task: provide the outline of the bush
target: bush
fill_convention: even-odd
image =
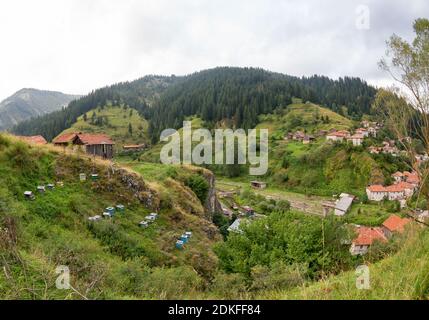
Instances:
[[[189,187],[196,195],[201,202],[203,203],[206,201],[208,193],[209,187],[209,185],[205,178],[199,175],[192,175],[185,181],[185,185]]]
[[[211,285],[210,290],[218,296],[220,296],[226,299],[238,299],[239,295],[248,292],[247,287],[246,278],[242,274],[236,273],[231,273],[231,274],[220,272],[215,275]]]
[[[145,292],[149,298],[156,299],[177,299],[186,296],[192,296],[193,293],[201,289],[203,281],[193,269],[189,267],[183,266],[184,267],[168,268],[154,268],[144,279],[142,286],[142,292]]]
[[[291,264],[293,265],[286,265],[282,262],[274,263],[271,267],[263,266],[257,266],[252,269],[251,274],[252,280],[252,284],[251,288],[254,290],[268,290],[279,289],[286,290],[293,287],[304,284],[305,279],[305,275],[308,269],[303,265]]]

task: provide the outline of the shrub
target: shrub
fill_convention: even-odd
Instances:
[[[202,176],[198,175],[192,175],[185,181],[185,185],[189,187],[196,195],[201,202],[204,203],[207,198],[209,187],[209,185],[207,181]]]
[[[238,295],[248,292],[246,278],[242,274],[236,273],[230,273],[218,272],[215,276],[209,289],[218,296],[220,296],[226,299],[237,299]]]

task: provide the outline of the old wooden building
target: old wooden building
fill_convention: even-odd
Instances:
[[[71,145],[78,146],[82,146],[87,154],[101,157],[105,159],[109,159],[113,158],[114,152],[114,147],[115,143],[111,139],[110,137],[104,134],[98,134],[76,133],[67,133],[58,137],[53,141],[54,145],[61,146],[66,146]]]

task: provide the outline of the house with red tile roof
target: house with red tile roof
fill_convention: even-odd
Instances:
[[[387,238],[384,233],[382,227],[371,227],[359,226],[356,228],[357,236],[352,242],[350,249],[350,253],[353,255],[363,255],[367,253],[370,246],[376,241],[386,242]]]
[[[404,200],[410,198],[413,194],[415,190],[415,186],[407,182],[400,182],[389,186],[375,185],[371,185],[366,188],[366,193],[369,200],[374,201],[392,200]]]
[[[339,131],[335,131],[331,132],[326,135],[326,139],[334,142],[338,141],[342,142],[345,138],[346,140],[350,135],[351,134],[347,131],[345,130],[341,130]]]
[[[57,137],[53,140],[53,144],[57,146],[66,146],[73,143],[79,133],[66,133]]]
[[[405,227],[411,220],[407,218],[402,218],[394,214],[391,214],[387,220],[383,222],[382,227],[384,233],[387,238],[391,237],[395,232],[399,233],[403,233]]]
[[[358,134],[363,136],[364,137],[368,137],[369,135],[369,131],[365,128],[359,128],[355,130],[355,134]]]
[[[54,145],[61,146],[73,145],[78,146],[83,146],[87,154],[101,157],[105,159],[109,159],[113,158],[114,152],[114,147],[115,143],[111,139],[110,137],[105,134],[94,134],[82,133],[67,133],[62,135],[53,140]]]
[[[394,233],[403,233],[407,224],[411,222],[411,220],[407,218],[402,218],[397,215],[393,214],[389,216],[389,218],[384,221],[381,227],[371,227],[359,226],[356,228],[357,236],[352,242],[350,249],[351,255],[361,255],[366,254],[370,246],[376,241],[386,242]]]
[[[44,145],[48,143],[44,137],[40,135],[36,135],[38,136],[17,136],[19,139],[24,141],[28,143],[40,145]]]
[[[365,136],[363,134],[357,133],[347,138],[348,142],[349,140],[353,145],[354,146],[361,146],[363,142]]]

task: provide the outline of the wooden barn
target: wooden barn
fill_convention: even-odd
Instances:
[[[109,159],[113,158],[114,152],[114,147],[115,143],[111,139],[111,138],[104,134],[98,134],[76,133],[68,133],[62,135],[53,140],[54,145],[61,146],[73,145],[78,146],[83,146],[86,153],[92,155],[101,157],[105,159]]]

